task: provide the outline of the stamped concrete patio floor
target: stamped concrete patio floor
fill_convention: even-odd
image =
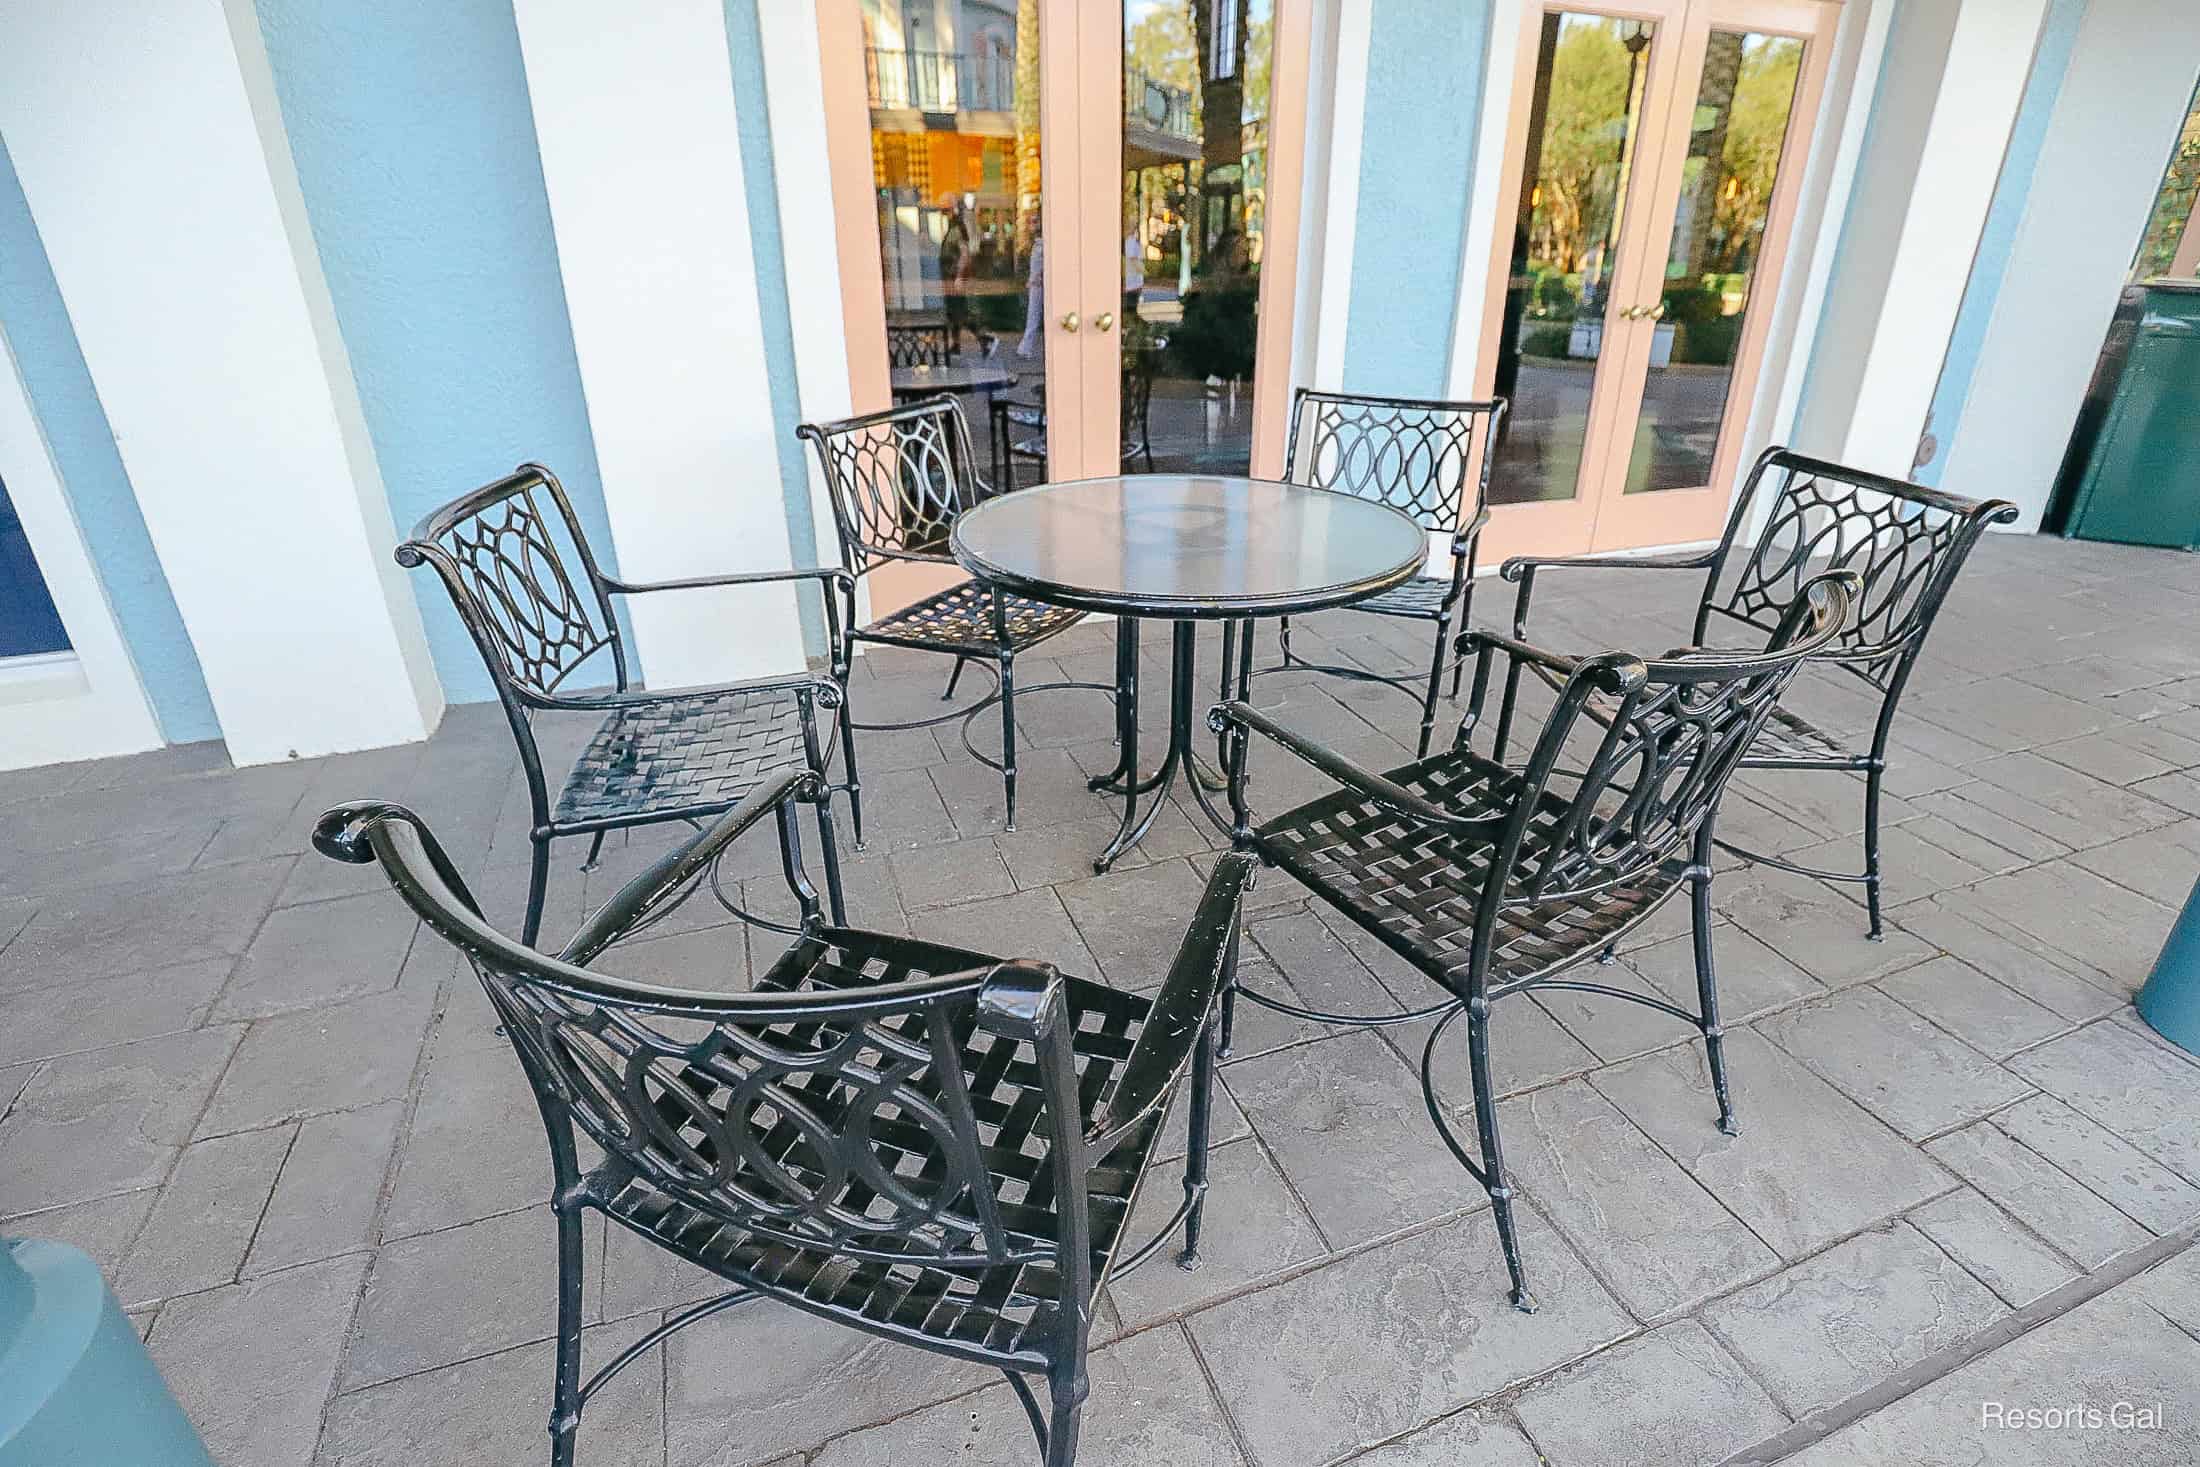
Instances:
[[[1486,1201],[1431,1134],[1410,1073],[1411,1029],[1336,1033],[1250,1010],[1223,1078],[1206,1267],[1188,1274],[1159,1259],[1105,1297],[1083,1462],[1414,1467],[1640,1464],[2192,1463],[2200,1443],[2200,1063],[2144,1029],[2129,1004],[2200,864],[2200,564],[2189,557],[2029,538],[1990,538],[1957,591],[1907,701],[1891,778],[1887,941],[1868,944],[1853,892],[1756,868],[1721,873],[1718,950],[1744,1134],[1720,1136],[1692,1033],[1645,1010],[1564,995],[1499,1006],[1492,1029],[1540,1314],[1510,1311]],[[374,877],[306,850],[313,814],[345,796],[397,797],[429,817],[500,919],[516,923],[527,841],[515,757],[494,708],[464,706],[427,745],[232,772],[215,745],[0,778],[0,1231],[70,1240],[97,1256],[225,1467],[544,1461],[554,1277],[546,1152],[530,1096],[473,980]],[[862,738],[871,849],[848,865],[854,916],[1141,987],[1158,981],[1215,842],[1199,816],[1173,810],[1125,868],[1095,880],[1088,865],[1115,821],[1082,777],[1113,762],[1104,703],[1066,692],[1026,701],[1020,830],[1001,831],[999,782],[946,730]],[[627,1371],[589,1410],[579,1444],[587,1465],[1030,1463],[1031,1441],[999,1378],[756,1302],[709,1320]],[[1423,996],[1419,979],[1271,872],[1258,886],[1245,957],[1254,980],[1325,1006],[1395,1010]],[[1685,636],[1693,576],[1550,576],[1537,637],[1564,650],[1669,648]],[[1741,778],[1721,832],[1772,852],[1851,855],[1862,804],[1844,775]],[[1402,763],[1416,712],[1395,690],[1284,674],[1256,682],[1258,700],[1369,765]],[[587,1345],[601,1359],[712,1282],[598,1232]],[[767,942],[694,905],[607,965],[694,986],[741,983]],[[1304,647],[1393,667],[1425,657],[1424,627],[1335,612],[1306,622]],[[936,710],[944,662],[883,655],[861,664],[855,698],[869,721]],[[577,842],[561,847],[547,927],[560,935],[662,843],[637,837],[584,877]],[[1677,911],[1623,953],[1627,981],[1669,990],[1689,973]],[[1023,677],[1107,676],[1105,629],[1083,627],[1022,662]],[[1819,720],[1854,729],[1870,712],[1856,688],[1818,678],[1794,695]],[[769,842],[732,856],[755,899],[776,888]],[[1256,793],[1272,809],[1315,784],[1271,763]],[[1502,622],[1512,588],[1485,581],[1476,620]],[[2099,1410],[2025,1426],[2025,1408]]]

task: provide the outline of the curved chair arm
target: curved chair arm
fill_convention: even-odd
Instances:
[[[1455,532],[1453,539],[1452,552],[1455,557],[1467,557],[1472,555],[1478,543],[1479,536],[1490,521],[1492,512],[1488,506],[1483,506],[1472,520]]]
[[[1217,705],[1209,714],[1210,729],[1221,735],[1233,728],[1260,733],[1332,779],[1404,818],[1457,832],[1490,828],[1495,823],[1488,817],[1467,817],[1448,811],[1383,776],[1370,771],[1281,724],[1247,703],[1232,701]]]
[[[394,802],[361,800],[345,802],[327,809],[317,818],[310,840],[319,854],[348,864],[367,865],[379,860],[371,840],[375,826],[392,821],[412,827],[433,871],[475,918],[482,919],[482,909],[436,836],[415,812]]]
[[[669,852],[624,885],[604,906],[587,919],[559,955],[564,961],[583,966],[656,916],[667,900],[678,895],[737,838],[768,815],[777,813],[781,821],[783,842],[793,818],[793,803],[820,799],[824,781],[814,770],[786,770],[754,788],[738,805],[692,839]],[[805,927],[817,916],[815,893],[804,894],[798,886],[797,895],[803,902]]]
[[[1709,569],[1718,559],[1718,547],[1700,551],[1638,556],[1561,556],[1555,557],[1515,556],[1503,561],[1499,571],[1501,579],[1518,583],[1514,616],[1514,634],[1525,638],[1527,616],[1536,573],[1543,568]]]
[[[1233,977],[1244,894],[1254,883],[1259,862],[1244,851],[1220,855],[1170,969],[1116,1085],[1089,1122],[1086,1135],[1095,1155],[1104,1155],[1169,1099],[1192,1057],[1224,988]]]
[[[667,591],[761,584],[813,578],[832,585],[853,586],[853,576],[841,567],[808,567],[685,578],[656,582],[634,583],[607,576],[601,578],[606,588],[618,594],[633,595]]]
[[[662,690],[646,689],[587,694],[552,693],[548,695],[526,695],[526,701],[540,707],[569,710],[607,710],[648,705],[657,702],[725,693],[787,691],[805,693],[826,709],[838,708],[843,700],[841,687],[835,678],[805,673],[780,677]]]
[[[1482,629],[1474,629],[1461,633],[1456,640],[1454,650],[1461,658],[1487,650],[1503,652],[1517,662],[1525,662],[1547,669],[1562,678],[1571,677],[1581,665],[1581,659],[1547,651],[1516,637],[1509,637]]]

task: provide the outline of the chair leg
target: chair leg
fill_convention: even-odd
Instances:
[[[852,709],[844,691],[841,709],[838,713],[840,738],[846,770],[846,792],[848,796],[854,842],[858,853],[865,849],[865,842],[861,798],[861,787],[857,766]]]
[[[1288,666],[1295,660],[1291,645],[1291,619],[1286,616],[1278,619],[1279,642],[1281,653],[1282,664]]]
[[[1487,1191],[1491,1198],[1501,1247],[1511,1280],[1510,1299],[1517,1311],[1535,1313],[1537,1303],[1526,1288],[1512,1205],[1512,1192],[1505,1175],[1496,1117],[1496,1102],[1489,1051],[1487,1001],[1468,1007],[1469,1052],[1475,1103],[1475,1117]]]
[[[1864,882],[1869,921],[1868,940],[1882,941],[1880,825],[1880,799],[1884,769],[1875,765],[1867,771],[1864,838],[1865,876]]]
[[[545,903],[549,867],[550,841],[545,837],[534,837],[532,841],[531,867],[527,905],[523,918],[522,943],[530,947],[535,946],[539,936]]]
[[[592,872],[600,868],[600,853],[608,831],[600,830],[593,834],[588,855],[579,868],[584,873]]]
[[[1217,1058],[1226,1059],[1232,1054],[1234,1027],[1237,1004],[1237,984],[1233,981],[1225,985],[1221,995],[1217,1025]]]
[[[941,701],[952,701],[967,660],[966,656],[958,655],[945,689]]]
[[[1004,653],[1000,659],[1000,681],[999,692],[1003,731],[1004,829],[1009,832],[1015,831],[1016,795],[1016,733],[1014,712],[1013,657]]]
[[[1044,1454],[1044,1467],[1074,1467],[1077,1449],[1082,1405],[1089,1389],[1081,1361],[1075,1370],[1060,1372],[1050,1381],[1051,1411]]]
[[[1190,1080],[1187,1151],[1184,1184],[1188,1209],[1185,1222],[1184,1246],[1176,1261],[1184,1271],[1196,1271],[1201,1265],[1199,1253],[1204,1204],[1209,1185],[1209,1160],[1213,1082],[1216,1054],[1216,1027],[1210,1022],[1196,1043]]]
[[[1723,1052],[1723,1027],[1720,1021],[1716,992],[1712,937],[1711,878],[1706,874],[1691,878],[1692,933],[1702,1030],[1705,1037],[1708,1063],[1719,1110],[1718,1129],[1730,1136],[1738,1134]]]
[[[1431,741],[1437,704],[1442,695],[1442,678],[1445,650],[1450,640],[1451,616],[1447,613],[1438,620],[1433,656],[1424,697],[1419,736],[1417,758],[1427,758]]]
[[[824,866],[829,909],[835,926],[845,926],[847,922],[842,876],[837,849],[837,840],[829,791],[818,801],[816,809],[822,862]]]
[[[552,1467],[573,1467],[581,1407],[580,1394],[581,1340],[583,1288],[583,1246],[581,1209],[577,1205],[555,1204],[559,1249],[559,1308],[553,1408],[549,1423]]]

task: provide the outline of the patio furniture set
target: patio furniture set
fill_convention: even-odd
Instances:
[[[1851,770],[1866,777],[1862,871],[1810,873],[1864,884],[1876,937],[1882,877],[1876,812],[1892,714],[1948,588],[1985,525],[2014,513],[1774,449],[1755,463],[1715,550],[1626,560],[1515,558],[1500,573],[1519,587],[1510,635],[1469,625],[1475,553],[1504,406],[1298,393],[1284,482],[1141,473],[995,492],[976,474],[962,411],[946,396],[802,430],[832,487],[838,565],[645,584],[605,574],[553,473],[532,464],[427,516],[397,558],[437,572],[486,662],[514,734],[531,799],[532,875],[517,938],[490,920],[423,817],[372,799],[329,809],[313,836],[324,855],[381,868],[421,921],[472,961],[534,1091],[550,1141],[559,1248],[552,1463],[572,1463],[583,1407],[618,1370],[688,1323],[761,1296],[890,1340],[1000,1369],[1017,1392],[1048,1467],[1074,1462],[1095,1299],[1108,1282],[1180,1240],[1181,1265],[1200,1256],[1213,1077],[1241,1000],[1337,1025],[1427,1024],[1420,1087],[1438,1136],[1491,1199],[1516,1308],[1536,1308],[1517,1244],[1491,1077],[1494,1007],[1510,995],[1559,987],[1646,1005],[1702,1033],[1720,1128],[1735,1131],[1710,944],[1721,791],[1740,768]],[[840,882],[835,806],[862,844],[861,733],[958,720],[971,753],[999,770],[1014,826],[1018,693],[1096,686],[1113,700],[1120,760],[1090,787],[1123,799],[1122,823],[1095,868],[1135,846],[1178,786],[1230,837],[1151,995],[1061,974],[1048,965],[863,928]],[[673,691],[635,687],[620,599],[759,584],[816,585],[828,651],[819,672]],[[1241,907],[1261,867],[1278,868],[1427,976],[1426,1003],[1379,1016],[1315,1011],[1238,980]],[[1619,566],[1704,573],[1694,628],[1676,652],[1564,654],[1528,639],[1537,578]],[[726,1293],[671,1315],[582,1379],[584,1213],[589,1210],[725,1280]],[[1391,683],[1420,702],[1419,756],[1397,770],[1370,771],[1250,701],[1251,678],[1288,668]],[[731,993],[612,977],[592,964],[708,887],[742,919],[786,938],[751,990]],[[555,952],[539,945],[553,842],[666,821],[697,831],[629,882]],[[865,644],[930,652],[994,670],[998,685],[973,705],[901,726],[861,723],[850,656]],[[1338,606],[1430,624],[1426,672],[1313,665],[1291,651],[1289,617]],[[1685,889],[1694,937],[1695,1007],[1583,978],[1631,930]],[[1874,740],[1851,750],[1780,704],[1806,663],[1853,674],[1881,703]],[[1090,615],[1117,619],[1114,683],[1016,685],[1016,659]],[[768,826],[797,915],[791,926],[739,910],[715,878],[727,848]],[[1126,1227],[1181,1089],[1189,1124],[1180,1203],[1158,1231],[1133,1239]],[[1171,625],[1168,743],[1156,768],[1140,763],[1140,622]],[[1325,775],[1332,790],[1283,813],[1255,813],[1254,745]],[[549,709],[602,712],[603,723],[562,782],[546,772],[531,720]],[[865,591],[882,566],[959,565],[963,579],[866,620]],[[1436,1053],[1462,1023],[1471,1067],[1472,1135],[1438,1093]],[[1202,711],[1195,662],[1200,621],[1221,624],[1220,699]],[[1446,675],[1464,705],[1454,737],[1430,752]],[[1277,621],[1282,660],[1256,666],[1258,620]],[[971,743],[973,721],[998,708],[1000,757]],[[1424,575],[1433,533],[1450,567]],[[814,826],[822,896],[804,848]]]

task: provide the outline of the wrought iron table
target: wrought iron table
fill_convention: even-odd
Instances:
[[[1383,504],[1335,492],[1255,479],[1207,475],[1152,474],[1115,476],[1036,486],[980,504],[958,518],[950,541],[957,560],[977,578],[1038,601],[1118,617],[1116,700],[1121,754],[1117,768],[1090,781],[1090,787],[1125,796],[1120,832],[1093,865],[1102,873],[1142,838],[1161,810],[1181,772],[1209,817],[1228,825],[1205,797],[1193,747],[1196,626],[1201,619],[1223,621],[1222,675],[1227,693],[1238,626],[1255,617],[1302,614],[1376,595],[1410,579],[1425,564],[1428,537],[1411,518]],[[1143,618],[1173,622],[1169,744],[1155,773],[1139,777],[1137,737],[1138,622]]]

